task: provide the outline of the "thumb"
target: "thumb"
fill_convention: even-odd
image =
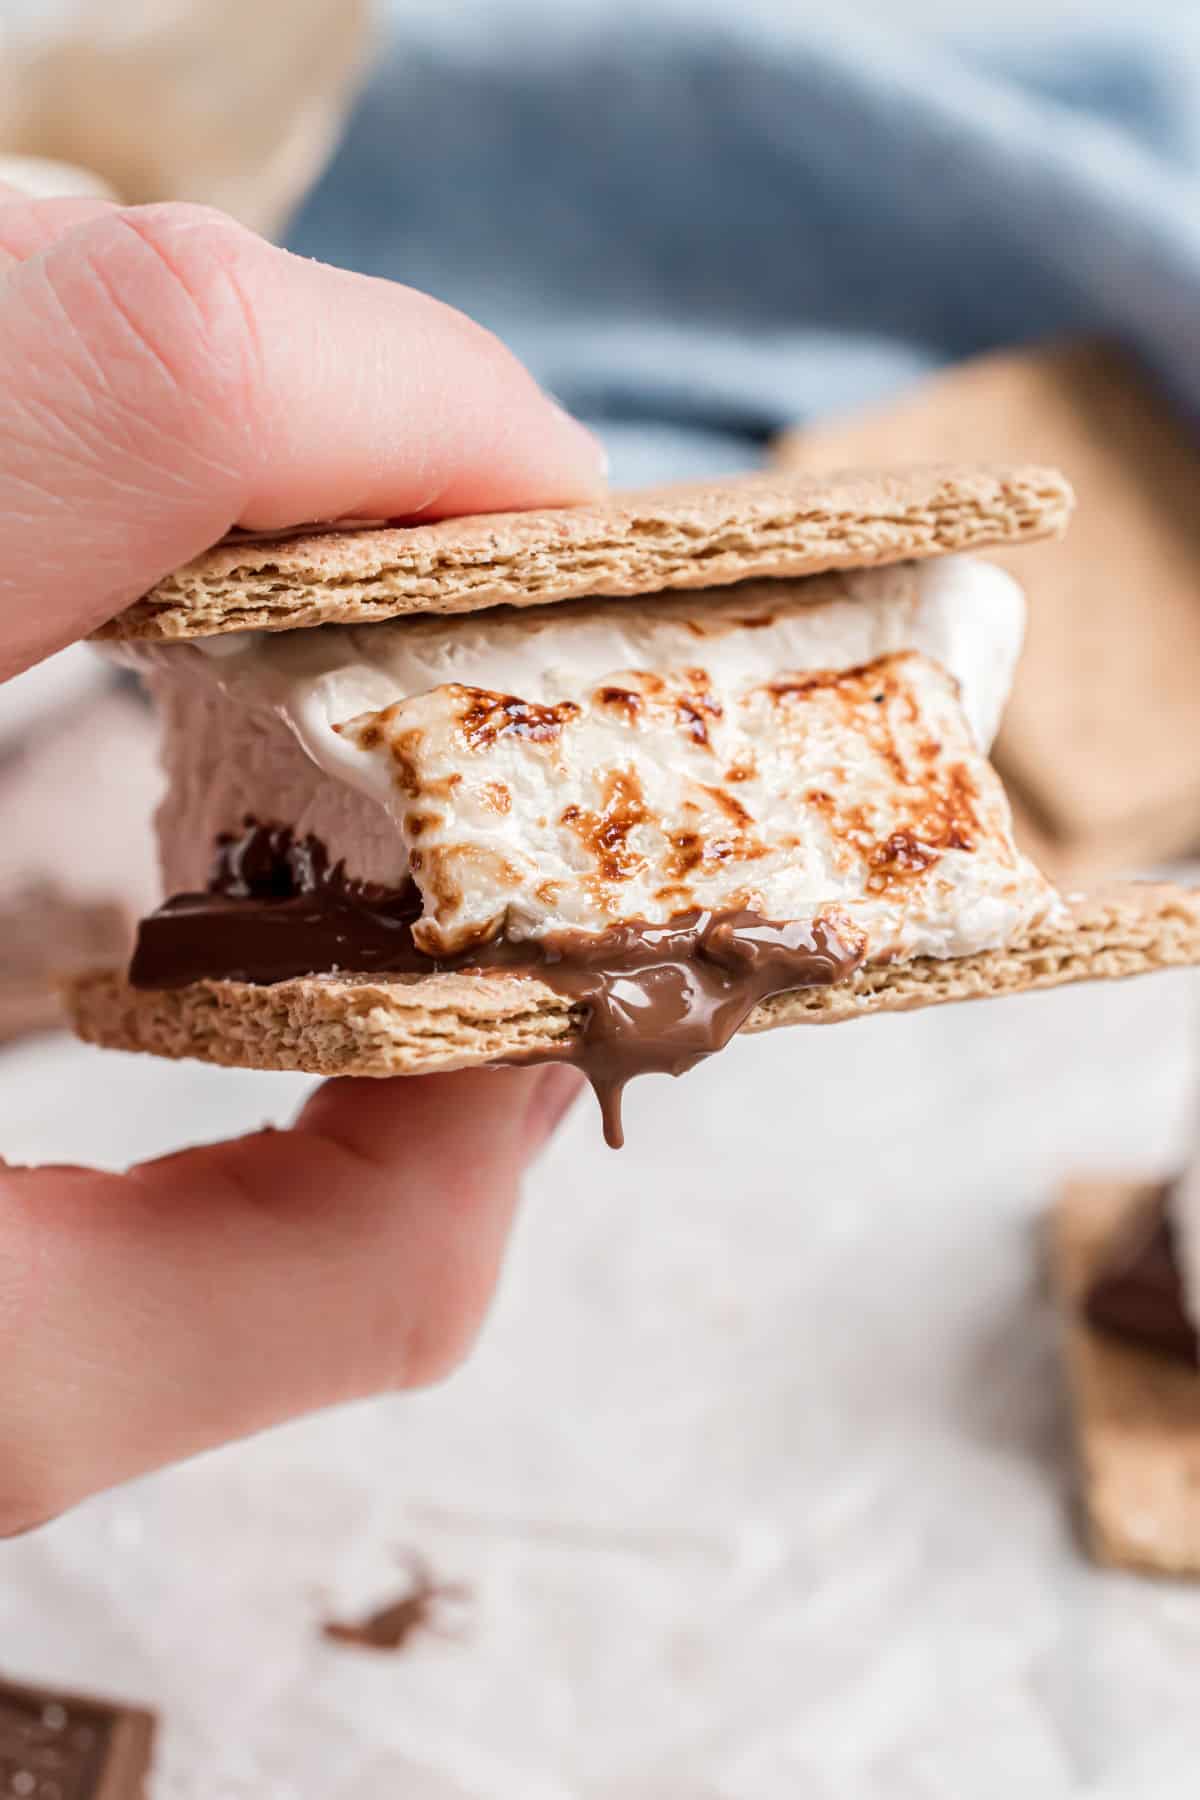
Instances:
[[[561,412],[495,338],[457,312],[416,291],[289,256],[207,208],[103,208],[11,267],[0,287],[0,364],[6,387],[0,430],[0,676],[10,674],[96,626],[237,523],[265,529],[338,516],[409,518],[580,501],[592,497],[603,482],[602,451],[588,431]]]
[[[291,1131],[269,1131],[155,1160],[118,1177],[80,1169],[0,1170],[0,1537],[38,1524],[102,1488],[191,1453],[342,1399],[438,1380],[460,1361],[480,1326],[496,1281],[525,1170],[572,1099],[578,1083],[571,1070],[556,1067],[378,1081],[332,1081],[317,1091]]]

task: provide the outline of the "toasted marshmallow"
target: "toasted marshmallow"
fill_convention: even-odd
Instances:
[[[330,755],[329,725],[454,681],[550,705],[565,696],[568,685],[630,668],[657,674],[702,663],[731,688],[785,671],[848,668],[901,649],[918,649],[940,663],[960,684],[962,705],[981,751],[991,747],[1009,691],[1024,632],[1025,604],[1020,588],[1004,570],[970,557],[952,557],[789,581],[760,581],[689,596],[658,596],[630,601],[574,601],[550,607],[502,608],[456,616],[427,615],[356,627],[326,627],[301,632],[228,634],[162,650],[133,645],[123,653],[138,660],[202,656],[217,666],[224,691],[248,704],[280,707],[318,762]]]
[[[430,953],[456,953],[501,933],[519,939],[567,929],[597,931],[630,917],[660,923],[688,910],[748,909],[774,920],[803,919],[833,906],[866,934],[870,957],[959,956],[1002,943],[1045,910],[1050,892],[1012,847],[1007,804],[998,781],[972,742],[951,676],[917,652],[901,652],[846,671],[792,675],[732,687],[699,668],[663,675],[625,670],[547,706],[452,682],[349,723],[342,734],[377,770],[427,905],[415,939]]]
[[[396,886],[411,874],[426,902],[416,941],[435,954],[459,951],[502,930],[518,938],[743,905],[775,919],[803,918],[835,904],[867,932],[871,957],[960,956],[1000,944],[1054,906],[1052,891],[1012,846],[1007,802],[985,758],[1019,653],[1024,603],[1014,582],[986,563],[951,560],[628,602],[603,601],[219,639],[123,651],[150,674],[164,711],[169,792],[158,822],[168,892],[205,885],[214,838],[252,816],[318,836],[352,876]]]

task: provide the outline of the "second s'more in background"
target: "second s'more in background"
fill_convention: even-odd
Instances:
[[[1200,1576],[1200,1158],[1169,1182],[1081,1179],[1062,1191],[1054,1223],[1054,1261],[1057,1293],[1063,1317],[1067,1374],[1081,1469],[1084,1515],[1089,1545],[1099,1561],[1160,1574]]]
[[[1157,866],[1200,849],[1200,715],[1194,699],[1200,680],[1200,517],[1195,504],[1200,455],[1192,426],[1143,366],[1116,343],[1073,341],[996,351],[947,368],[867,411],[813,421],[778,440],[779,466],[810,471],[852,462],[971,457],[983,460],[1033,459],[1067,469],[1077,496],[1077,511],[1066,541],[1047,539],[1030,550],[997,548],[997,560],[1020,580],[1030,602],[1026,647],[993,757],[1015,807],[1018,841],[1059,879],[1078,884]]]
[[[1023,598],[1013,578],[972,553],[1062,533],[1072,504],[1068,483],[1051,469],[962,467],[811,477],[781,474],[618,495],[605,505],[410,526],[319,527],[287,537],[231,540],[168,579],[104,631],[108,650],[146,677],[162,712],[167,790],[157,821],[166,903],[143,922],[130,969],[97,971],[74,987],[76,1028],[96,1042],[254,1067],[382,1076],[513,1060],[573,1059],[589,1073],[604,1103],[609,1141],[620,1142],[619,1092],[631,1074],[684,1071],[742,1029],[871,1013],[1143,971],[1200,958],[1200,902],[1175,887],[1126,887],[1067,901],[1014,845],[1007,798],[987,759],[1022,642]]]

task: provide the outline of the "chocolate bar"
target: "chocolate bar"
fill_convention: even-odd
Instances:
[[[28,1800],[144,1800],[156,1729],[152,1713],[118,1703],[0,1681],[0,1795]]]

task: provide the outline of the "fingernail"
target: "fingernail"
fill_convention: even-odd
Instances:
[[[607,482],[611,465],[608,450],[597,434],[561,404],[554,395],[547,392],[545,396],[553,410],[570,430],[570,434],[582,445],[586,447],[601,479]]]
[[[551,1136],[577,1097],[583,1085],[583,1078],[574,1068],[555,1063],[541,1072],[528,1106],[525,1121],[525,1148],[528,1157],[533,1157]]]

